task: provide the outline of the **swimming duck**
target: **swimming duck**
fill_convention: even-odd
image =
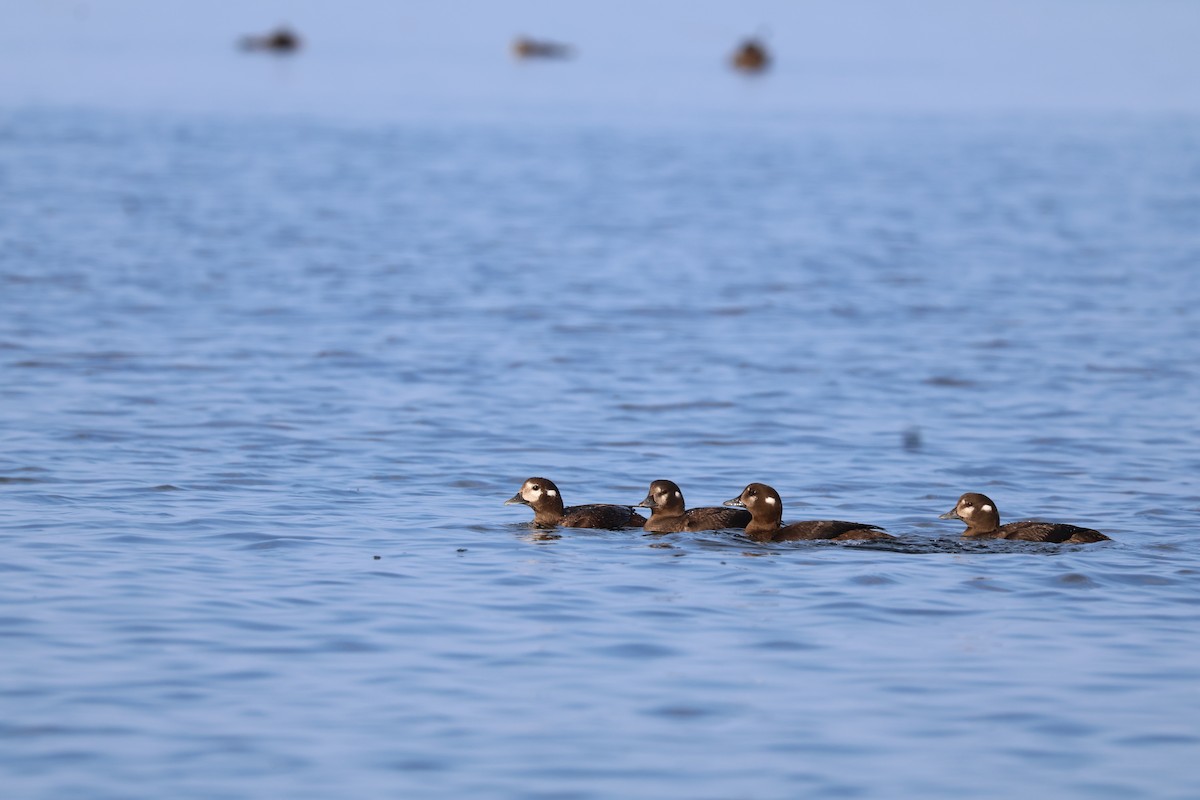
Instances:
[[[246,36],[241,39],[241,47],[246,50],[257,50],[281,53],[291,53],[299,49],[301,45],[301,38],[294,32],[285,26],[281,26],[267,35],[259,36]]]
[[[752,520],[745,530],[747,537],[759,542],[772,542],[802,540],[862,540],[894,538],[875,525],[833,520],[800,521],[783,526],[781,522],[783,510],[782,500],[776,490],[762,483],[748,484],[738,497],[724,502],[725,506],[744,507],[752,514]]]
[[[1028,520],[1015,522],[1001,526],[998,509],[993,501],[985,495],[977,493],[965,493],[958,500],[954,509],[939,516],[939,519],[958,519],[966,523],[967,527],[962,533],[962,537],[979,538],[993,538],[1054,543],[1088,543],[1109,540],[1107,536],[1095,530],[1067,524]]]
[[[521,59],[533,58],[554,59],[563,59],[570,58],[573,51],[569,45],[547,40],[541,40],[520,36],[515,39],[512,44],[512,50],[515,57]]]
[[[766,70],[770,64],[770,56],[764,44],[755,38],[747,38],[736,50],[731,58],[731,64],[736,70],[748,73],[758,73]]]
[[[656,480],[651,483],[646,498],[634,507],[650,508],[651,514],[644,527],[645,531],[658,533],[688,531],[694,532],[732,528],[745,528],[752,518],[750,512],[739,509],[719,507],[709,507],[686,509],[683,496],[677,484],[668,480]]]
[[[539,477],[532,477],[525,481],[518,493],[506,501],[504,505],[521,504],[530,506],[534,512],[533,525],[539,528],[551,528],[556,526],[582,528],[608,529],[641,528],[647,520],[627,506],[604,504],[592,504],[564,508],[562,498],[557,486],[550,480]]]

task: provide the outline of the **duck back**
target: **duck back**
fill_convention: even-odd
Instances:
[[[750,523],[752,516],[749,511],[742,509],[718,507],[702,507],[689,510],[686,515],[686,530],[694,532],[727,529],[743,529]]]
[[[646,519],[628,507],[608,504],[590,504],[570,507],[564,509],[562,517],[558,524],[564,527],[607,529],[641,528],[645,525]]]
[[[815,520],[795,522],[782,527],[772,534],[767,541],[832,540],[873,540],[894,538],[875,525],[835,520]]]
[[[1110,540],[1110,538],[1096,530],[1068,524],[1033,521],[1020,521],[1000,526],[996,532],[996,538],[1027,541],[1054,543],[1090,543]]]

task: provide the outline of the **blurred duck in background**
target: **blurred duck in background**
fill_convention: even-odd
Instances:
[[[241,49],[249,51],[261,51],[279,53],[293,53],[301,48],[301,39],[296,33],[286,26],[281,26],[268,34],[258,36],[250,35],[242,37],[239,41]]]
[[[743,41],[731,57],[731,64],[734,69],[743,73],[754,74],[763,72],[770,66],[771,58],[765,45],[760,39],[752,37]]]
[[[573,48],[568,45],[548,40],[539,40],[519,35],[513,42],[511,48],[514,56],[518,59],[563,59],[570,58],[573,54]]]

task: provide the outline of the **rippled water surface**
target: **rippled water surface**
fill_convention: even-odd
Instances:
[[[0,118],[0,773],[8,797],[1000,797],[1187,798],[1200,786],[1199,425],[1200,124],[1184,118],[793,117],[764,124],[359,123],[11,110]],[[534,535],[526,508],[501,505],[531,474],[554,478],[568,502],[639,502],[653,478],[675,479],[693,505],[719,504],[754,479],[779,488],[789,518],[848,518],[887,526],[896,543],[756,545],[733,535],[578,531]],[[970,490],[992,495],[1007,520],[1038,516],[1101,528],[1114,542],[1080,547],[959,542],[960,525],[935,519]]]

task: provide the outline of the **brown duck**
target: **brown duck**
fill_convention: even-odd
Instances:
[[[660,533],[688,531],[693,532],[745,527],[753,519],[749,511],[720,507],[707,507],[686,509],[683,496],[677,484],[668,480],[656,480],[651,483],[646,498],[635,507],[651,509],[651,514],[643,529],[649,532]]]
[[[1057,543],[1088,543],[1109,540],[1107,536],[1095,530],[1068,524],[1027,520],[1000,525],[1000,516],[995,503],[985,495],[977,493],[966,493],[959,498],[954,509],[939,516],[939,519],[958,519],[966,523],[967,527],[962,533],[962,537],[977,538],[990,538]]]
[[[766,70],[770,65],[771,59],[765,44],[754,38],[748,38],[741,43],[730,58],[731,66],[736,70],[747,73],[760,73]]]
[[[534,476],[525,481],[518,493],[506,501],[504,505],[523,504],[531,507],[534,512],[533,527],[542,528],[565,527],[607,529],[641,528],[647,520],[626,506],[603,504],[582,505],[565,508],[558,487],[550,480]]]
[[[864,540],[893,538],[878,526],[853,522],[830,520],[803,521],[782,525],[783,506],[781,498],[774,488],[761,483],[750,483],[737,498],[725,501],[724,505],[747,508],[752,516],[752,520],[745,530],[747,537],[759,542],[771,542],[805,540]]]

